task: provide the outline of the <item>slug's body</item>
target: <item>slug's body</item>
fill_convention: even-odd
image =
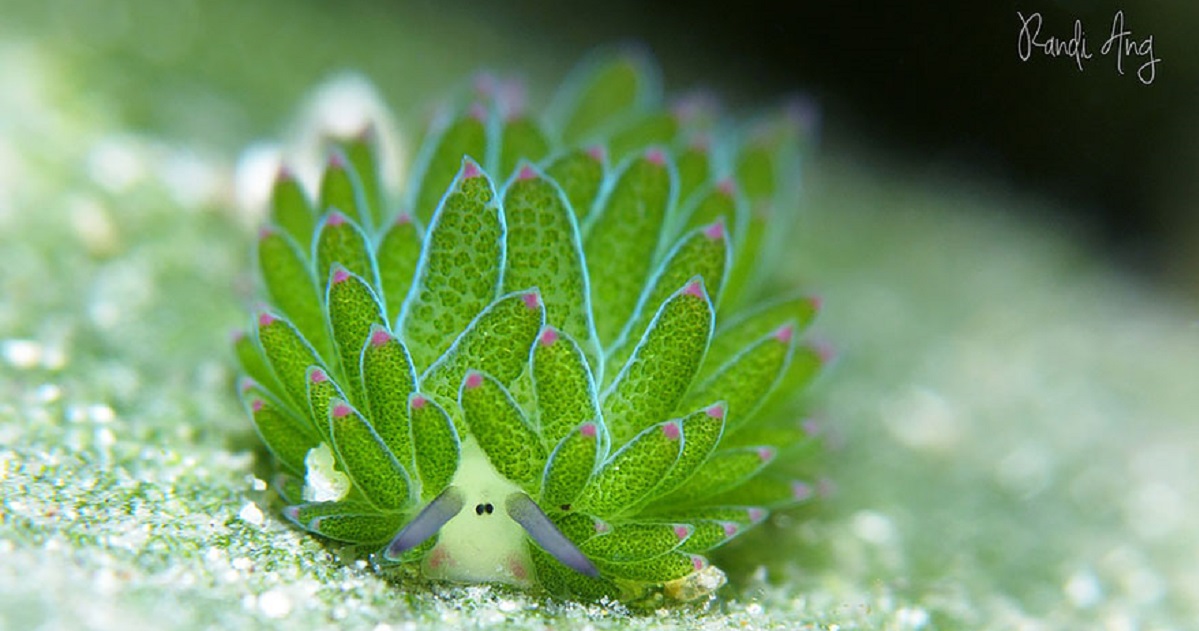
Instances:
[[[438,542],[422,563],[423,574],[430,577],[463,582],[498,582],[524,587],[532,585],[534,580],[532,563],[526,543],[526,532],[503,510],[505,499],[521,490],[497,472],[475,441],[468,438],[464,443],[457,471],[452,485],[463,490],[464,508],[441,528]]]
[[[455,116],[437,123],[408,187],[402,213],[393,213],[380,181],[371,133],[341,142],[333,152],[314,200],[285,172],[276,183],[270,224],[261,232],[257,253],[266,303],[236,347],[245,374],[241,392],[250,416],[281,469],[274,486],[288,504],[283,515],[300,527],[330,539],[369,546],[386,562],[416,564],[430,578],[538,587],[574,599],[643,598],[665,584],[669,596],[687,600],[709,593],[724,581],[704,555],[761,522],[767,514],[808,500],[819,443],[797,420],[803,407],[797,396],[825,359],[798,336],[816,313],[816,301],[797,294],[752,302],[796,194],[794,165],[805,130],[793,112],[762,121],[744,134],[730,134],[690,101],[664,109],[652,68],[637,54],[600,57],[575,76],[547,118],[536,118],[491,83]]]

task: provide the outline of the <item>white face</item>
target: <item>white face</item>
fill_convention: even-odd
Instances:
[[[428,577],[463,582],[500,582],[524,587],[531,585],[534,579],[526,532],[504,509],[505,498],[522,490],[496,471],[473,438],[467,437],[461,447],[461,457],[452,485],[461,490],[464,502],[461,511],[441,528],[437,546],[426,556],[422,565],[423,573]]]

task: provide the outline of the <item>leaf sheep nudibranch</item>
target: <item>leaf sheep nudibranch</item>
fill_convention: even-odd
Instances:
[[[762,292],[797,199],[797,160],[811,131],[788,109],[747,126],[720,125],[695,97],[667,104],[651,60],[635,50],[600,53],[574,73],[544,116],[528,110],[504,88],[473,94],[433,124],[404,194],[393,200],[381,184],[373,132],[333,141],[318,190],[312,196],[284,169],[275,182],[269,221],[256,242],[263,305],[234,346],[244,374],[239,390],[249,416],[278,467],[275,488],[285,501],[285,519],[326,539],[368,546],[382,563],[413,564],[428,578],[537,587],[564,598],[640,600],[652,596],[688,600],[711,594],[725,579],[707,556],[768,517],[811,499],[820,443],[796,418],[803,410],[802,390],[825,361],[825,353],[800,339],[819,306],[810,296],[769,296]]]

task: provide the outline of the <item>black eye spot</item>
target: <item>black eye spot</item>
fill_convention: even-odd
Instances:
[[[477,515],[483,515],[485,510],[484,504],[479,504],[475,507],[475,511]]]
[[[491,503],[487,503],[484,507],[487,514],[492,514],[494,509],[493,505]]]
[[[571,504],[564,504],[560,506],[560,509],[565,512],[571,510]]]

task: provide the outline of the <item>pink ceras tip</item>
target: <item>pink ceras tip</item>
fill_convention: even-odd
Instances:
[[[521,298],[525,305],[531,310],[535,310],[539,308],[541,303],[539,292],[535,291],[522,294]]]
[[[645,156],[646,160],[652,164],[659,166],[664,166],[666,163],[666,154],[662,149],[654,147],[646,151]]]
[[[413,409],[420,409],[424,407],[427,403],[427,399],[420,395],[412,397],[410,404]]]
[[[737,191],[736,181],[731,178],[724,178],[717,184],[717,188],[725,197],[733,197]]]
[[[606,148],[602,145],[594,145],[586,149],[586,154],[597,162],[604,162],[606,158]]]
[[[707,562],[705,558],[701,556],[696,555],[692,555],[691,559],[693,567],[696,571],[700,571],[707,567]]]
[[[596,520],[595,525],[595,531],[598,533],[605,533],[610,530],[610,526],[605,522],[600,520]]]
[[[597,433],[597,426],[593,423],[584,423],[580,428],[580,433],[584,436],[590,438],[596,437]]]
[[[473,83],[476,92],[485,97],[489,97],[495,94],[497,90],[498,81],[494,75],[487,72],[482,72],[475,76]]]
[[[725,415],[726,411],[725,406],[721,405],[713,405],[705,410],[706,414],[710,417],[716,419],[723,419]]]
[[[247,377],[243,377],[239,382],[239,390],[242,392],[246,392],[258,385],[256,381],[251,378]]]
[[[316,369],[311,372],[310,379],[313,383],[321,383],[327,381],[327,376],[321,369]]]
[[[264,312],[259,315],[258,319],[258,323],[259,327],[267,327],[279,319],[272,314],[268,312]]]
[[[473,103],[469,109],[469,115],[478,122],[485,122],[487,118],[487,109],[482,103]]]
[[[333,151],[329,156],[327,163],[329,169],[344,169],[346,165],[346,160],[339,151]]]
[[[395,218],[395,225],[404,225],[411,224],[413,220],[411,214],[407,212],[402,212]]]
[[[814,311],[819,311],[822,309],[824,301],[821,296],[810,296],[809,301],[812,306]]]
[[[683,293],[692,296],[703,299],[705,294],[701,280],[695,280],[688,284],[683,291]]]
[[[525,181],[535,179],[537,176],[537,171],[527,164],[522,166],[518,173],[517,178],[520,181]]]
[[[766,511],[763,509],[755,507],[747,509],[747,514],[749,518],[752,523],[756,523],[762,521],[766,516]]]
[[[483,379],[482,375],[477,372],[470,372],[465,379],[465,387],[469,389],[477,388],[482,385]]]
[[[294,176],[290,168],[285,164],[280,164],[276,172],[275,179],[276,183],[280,183],[290,181],[294,179]]]
[[[392,340],[391,336],[384,328],[376,328],[371,335],[371,344],[375,347],[382,347]]]
[[[737,523],[731,522],[722,522],[721,525],[723,530],[726,537],[732,537],[738,533],[739,527]]]
[[[778,341],[784,344],[790,344],[794,336],[794,326],[791,324],[787,324],[774,331],[774,338]]]
[[[836,354],[835,350],[831,344],[825,341],[813,341],[811,345],[823,364],[828,364],[833,360]]]
[[[478,165],[473,160],[467,159],[462,168],[462,173],[461,175],[462,179],[469,179],[477,177],[481,175],[481,171]]]
[[[332,284],[338,284],[343,282],[349,278],[349,272],[343,268],[338,268],[333,272],[332,279]]]
[[[662,433],[670,440],[675,440],[679,438],[681,434],[679,423],[676,421],[672,421],[662,425]]]
[[[332,211],[326,221],[326,225],[334,227],[340,226],[346,223],[347,219],[340,211]]]
[[[256,399],[251,402],[251,408],[253,412],[260,412],[264,405],[263,401],[259,399]]]
[[[759,458],[764,462],[768,462],[772,460],[775,456],[775,449],[768,447],[760,447],[757,451]]]
[[[685,539],[690,535],[692,531],[690,526],[679,524],[673,525],[673,532],[678,539]]]
[[[712,240],[719,240],[725,237],[725,227],[723,217],[712,224],[706,227],[703,232],[706,237]]]
[[[813,488],[808,484],[798,480],[791,483],[791,492],[794,499],[798,501],[808,500],[813,494]]]
[[[272,236],[277,232],[270,226],[263,226],[259,228],[258,235],[259,240],[264,240]]]
[[[349,406],[343,403],[339,403],[334,406],[332,413],[335,418],[342,418],[351,414],[352,410]]]
[[[559,338],[559,334],[555,328],[547,327],[541,334],[539,338],[539,342],[542,346],[549,347],[556,343]]]

